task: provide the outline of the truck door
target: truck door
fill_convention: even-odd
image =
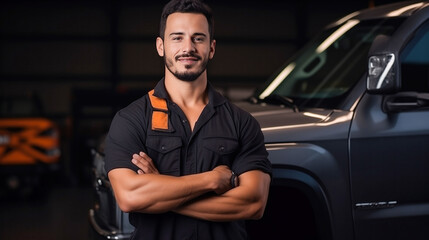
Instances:
[[[418,93],[429,94],[429,23],[425,22],[415,33],[399,52],[400,72],[402,86],[400,92],[390,95],[377,95],[365,94],[357,107],[350,134],[350,162],[352,197],[356,239],[429,239],[429,110],[427,100],[416,100],[414,96]],[[403,104],[404,108],[386,109],[388,103],[394,103],[397,107]]]

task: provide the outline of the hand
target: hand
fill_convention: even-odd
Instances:
[[[159,173],[152,160],[146,153],[142,152],[138,153],[140,154],[133,154],[133,159],[131,160],[133,164],[140,168],[139,169],[137,172],[139,174],[159,174]]]
[[[228,166],[224,165],[220,165],[213,169],[212,172],[216,174],[217,180],[214,180],[218,183],[217,187],[218,186],[214,191],[218,194],[222,194],[228,191],[232,188],[231,184],[231,180],[232,172],[230,168]]]

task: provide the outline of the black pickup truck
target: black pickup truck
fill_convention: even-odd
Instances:
[[[429,239],[429,2],[405,2],[382,6],[353,13],[331,24],[284,65],[249,101],[236,104],[252,113],[260,123],[274,170],[268,205],[263,219],[249,222],[250,239],[329,239],[340,240],[357,239],[361,240],[378,239]],[[116,226],[128,226],[124,217],[121,225],[117,224],[123,213],[116,212]],[[101,213],[92,210],[93,220]],[[116,234],[123,234],[123,229],[114,228]],[[96,178],[102,184],[109,184]]]

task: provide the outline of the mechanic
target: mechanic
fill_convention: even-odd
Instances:
[[[136,228],[131,239],[247,239],[244,220],[262,218],[267,200],[271,176],[271,167],[264,144],[263,134],[257,121],[248,113],[229,102],[208,83],[207,74],[207,63],[214,57],[216,42],[214,38],[214,23],[210,8],[205,4],[197,0],[171,0],[164,8],[161,16],[160,35],[156,40],[156,49],[165,62],[165,74],[152,91],[118,112],[113,119],[106,141],[105,149],[106,159],[105,167],[119,206],[124,212],[130,212],[130,223]]]

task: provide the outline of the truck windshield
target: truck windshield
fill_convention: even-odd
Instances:
[[[367,60],[368,52],[373,41],[377,35],[382,34],[390,36],[396,30],[403,19],[399,18],[391,18],[389,19],[367,20],[363,21],[352,19],[345,22],[337,26],[327,29],[307,45],[294,57],[284,65],[262,89],[256,92],[256,99],[277,104],[283,104],[284,101],[274,101],[277,99],[282,99],[286,98],[293,102],[294,106],[300,108],[328,108],[333,109],[338,108],[339,103],[356,84],[363,75],[367,69]]]

